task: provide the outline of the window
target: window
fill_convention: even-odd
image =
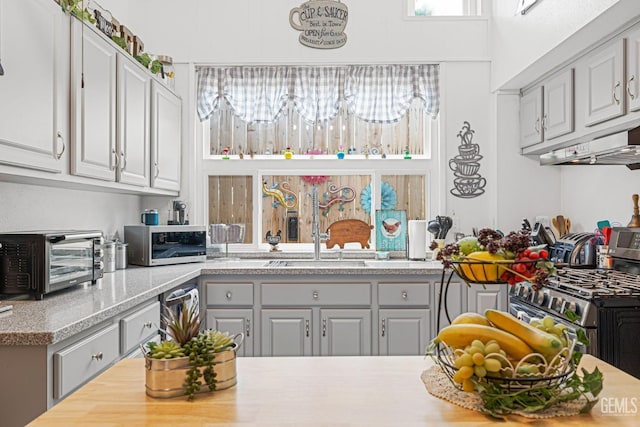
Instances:
[[[369,224],[375,224],[376,210],[381,209],[405,210],[407,219],[426,219],[426,183],[424,174],[361,174],[355,173],[349,174],[306,175],[292,174],[261,174],[256,182],[252,176],[236,176],[212,175],[208,177],[209,208],[209,224],[245,224],[244,244],[253,243],[254,229],[259,246],[267,246],[269,236],[280,235],[279,244],[308,244],[313,242],[311,234],[313,208],[311,194],[314,185],[318,187],[320,229],[324,231],[336,221],[347,219],[357,219]],[[348,244],[346,248],[360,248],[359,244]],[[375,229],[371,236],[372,248],[374,245]],[[255,187],[259,187],[257,197],[253,197]]]
[[[248,248],[269,248],[275,241],[284,250],[307,249],[313,242],[311,231],[313,212],[311,194],[315,185],[318,189],[320,208],[320,229],[324,231],[337,221],[348,219],[359,220],[375,226],[379,209],[404,210],[407,220],[425,219],[430,212],[427,179],[432,163],[432,141],[437,141],[439,98],[438,79],[439,65],[423,65],[291,66],[201,67],[198,71],[198,114],[201,119],[202,158],[199,162],[205,188],[207,217],[210,224],[244,224],[244,245]],[[376,229],[370,235],[370,248],[376,248]],[[346,244],[345,249],[361,248],[358,242]]]
[[[408,16],[422,17],[441,16],[474,16],[481,15],[481,0],[407,0],[408,4]]]
[[[391,155],[402,159],[405,155],[429,157],[431,128],[439,109],[438,64],[421,65],[329,66],[202,67],[199,71],[198,96],[198,113],[201,119],[209,122],[207,137],[209,142],[206,157],[224,159],[263,156],[281,156],[285,153],[333,159],[336,155],[386,158]]]
[[[273,157],[282,158],[288,147],[295,157],[335,159],[339,151],[344,151],[345,157],[379,159],[383,156],[401,158],[407,153],[413,157],[430,157],[431,135],[435,123],[419,100],[413,99],[408,113],[395,122],[389,123],[372,123],[359,119],[348,113],[346,106],[341,105],[337,116],[326,122],[317,124],[309,123],[290,105],[286,109],[286,113],[280,115],[275,122],[261,122],[248,123],[234,115],[229,104],[224,101],[218,111],[212,114],[208,122],[209,137],[208,154],[211,158],[265,158]]]

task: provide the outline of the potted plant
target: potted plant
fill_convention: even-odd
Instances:
[[[145,351],[146,381],[146,394],[152,397],[166,398],[185,395],[192,401],[196,393],[229,388],[236,384],[236,370],[235,366],[236,352],[242,341],[242,333],[234,336],[214,330],[200,330],[201,324],[197,306],[190,306],[177,314],[165,307],[164,319],[167,325],[166,335],[171,339],[158,344],[154,342],[147,343],[148,351]]]

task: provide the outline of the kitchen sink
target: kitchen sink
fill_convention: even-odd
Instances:
[[[309,268],[361,268],[366,267],[365,260],[340,260],[322,259],[320,260],[272,260],[266,263],[265,267],[281,268],[286,267]]]

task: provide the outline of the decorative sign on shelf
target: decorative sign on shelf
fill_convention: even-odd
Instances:
[[[295,29],[301,32],[299,36],[300,43],[309,47],[323,49],[339,48],[346,44],[347,36],[344,32],[348,18],[348,7],[338,0],[309,0],[299,7],[293,8],[290,12],[289,21],[291,26]]]
[[[376,210],[376,250],[386,250],[391,251],[406,250],[406,244],[407,236],[406,232],[407,222],[405,210]]]

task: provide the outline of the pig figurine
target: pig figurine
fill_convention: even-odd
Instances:
[[[344,244],[350,242],[360,242],[362,249],[371,247],[368,242],[370,238],[371,231],[374,227],[361,220],[351,219],[346,220],[339,220],[330,225],[327,230],[330,234],[330,238],[326,242],[327,249],[330,249],[337,244],[342,249],[344,249]]]

